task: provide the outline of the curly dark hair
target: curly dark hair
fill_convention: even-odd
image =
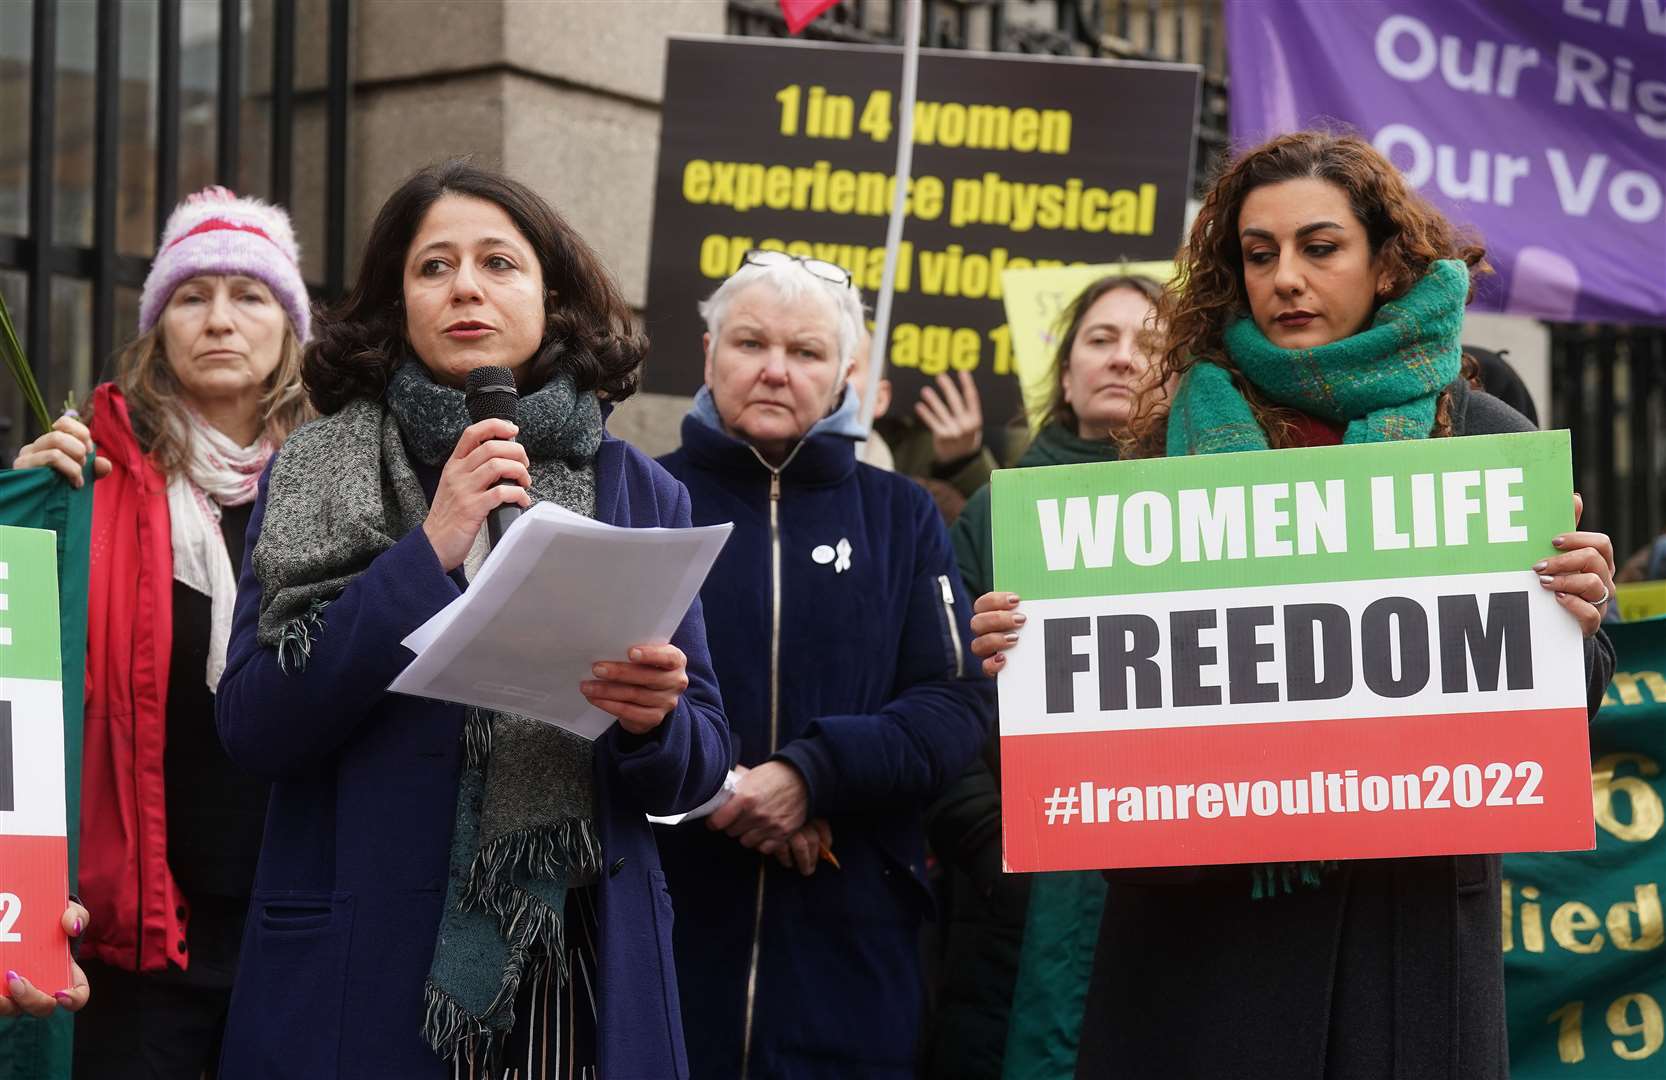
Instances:
[[[1163,286],[1152,278],[1142,275],[1113,273],[1097,279],[1084,288],[1060,314],[1055,327],[1059,334],[1053,365],[1053,383],[1046,422],[1063,426],[1073,434],[1078,433],[1078,421],[1074,410],[1064,397],[1063,382],[1068,369],[1075,339],[1088,312],[1101,297],[1117,289],[1126,289],[1141,294],[1156,307],[1161,301]]]
[[[554,208],[527,185],[465,159],[452,159],[420,170],[404,181],[382,206],[371,229],[355,284],[344,300],[322,312],[314,324],[314,338],[303,358],[302,377],[314,406],[322,414],[334,413],[357,397],[381,398],[393,370],[410,351],[404,333],[403,270],[409,247],[430,207],[445,194],[484,199],[504,209],[538,257],[547,294],[545,334],[526,372],[524,391],[540,387],[558,370],[573,373],[578,391],[595,391],[612,402],[622,401],[636,391],[647,343],[621,293],[598,256]]]
[[[1313,130],[1285,134],[1253,149],[1227,165],[1206,194],[1186,242],[1177,255],[1176,283],[1167,291],[1159,315],[1166,328],[1166,346],[1159,363],[1159,382],[1177,377],[1202,360],[1226,368],[1275,449],[1291,445],[1297,412],[1270,402],[1234,367],[1224,347],[1223,334],[1230,320],[1249,311],[1237,217],[1249,192],[1264,185],[1309,178],[1331,182],[1345,191],[1354,214],[1364,226],[1372,252],[1389,286],[1377,299],[1378,305],[1403,296],[1438,259],[1460,259],[1468,266],[1472,285],[1477,276],[1490,272],[1483,247],[1458,231],[1441,213],[1410,188],[1394,165],[1367,141],[1354,133]],[[1166,447],[1167,409],[1161,402],[1151,399],[1129,425],[1126,448],[1142,456],[1160,456]],[[1450,394],[1441,394],[1433,436],[1450,435]],[[1476,363],[1466,356],[1464,376],[1472,379]]]

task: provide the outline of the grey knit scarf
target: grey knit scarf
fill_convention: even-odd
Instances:
[[[601,853],[593,822],[592,746],[576,735],[532,719],[469,708],[462,735],[464,762],[458,790],[444,909],[425,990],[424,1037],[440,1057],[488,1065],[514,1023],[513,1005],[519,985],[562,957],[562,918],[567,888],[597,881]],[[435,384],[421,365],[409,360],[394,371],[384,402],[361,399],[294,432],[278,456],[269,479],[265,520],[252,558],[263,596],[257,635],[262,643],[276,648],[281,669],[298,674],[324,639],[329,603],[378,556],[423,522],[429,507],[410,458],[438,467],[449,457],[468,422],[463,392]],[[588,515],[595,513],[594,455],[601,440],[601,414],[595,395],[576,393],[570,376],[559,376],[519,402],[519,438],[531,458],[531,497]]]

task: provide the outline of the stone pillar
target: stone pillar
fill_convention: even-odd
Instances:
[[[428,162],[467,153],[530,184],[558,208],[612,269],[628,301],[640,310],[645,302],[652,206],[666,42],[671,33],[724,33],[724,0],[633,0],[629,3],[532,0],[358,0],[355,32],[355,108],[352,133],[352,206],[350,262],[354,263],[376,209],[402,178]],[[619,407],[609,428],[655,455],[675,447],[687,399],[641,394]],[[656,352],[700,347],[695,341],[657,343]]]

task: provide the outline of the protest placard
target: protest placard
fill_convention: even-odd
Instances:
[[[14,970],[49,992],[70,985],[68,942],[61,925],[68,894],[62,689],[55,536],[51,531],[0,526],[0,970]]]
[[[1165,285],[1175,272],[1171,260],[1131,263],[1009,269],[1003,274],[1003,301],[1011,335],[1014,369],[1019,380],[1026,419],[1032,434],[1044,425],[1058,375],[1053,362],[1061,331],[1060,321],[1069,306],[1086,287],[1106,276],[1143,276]]]
[[[993,479],[995,587],[1018,594],[1028,621],[999,681],[1005,858],[1012,870],[1083,869],[1590,848],[1593,836],[1582,641],[1578,626],[1530,569],[1572,525],[1570,445],[1565,431],[1475,438],[1260,452],[1001,471]]]
[[[989,416],[1004,418],[1018,412],[1012,345],[1000,302],[1005,268],[1169,258],[1179,242],[1190,183],[1201,72],[1196,66],[923,50],[920,57],[913,158],[887,363],[898,394],[911,399],[926,380],[950,370],[973,372]],[[778,248],[848,268],[869,305],[880,285],[894,182],[900,52],[896,48],[675,37],[669,42],[645,322],[656,349],[644,372],[646,390],[691,395],[703,380],[697,303],[737,268],[749,248]]]
[[[1630,622],[1656,618],[1666,614],[1666,581],[1644,581],[1617,585],[1615,592],[1615,601],[1618,605],[1622,621]]]

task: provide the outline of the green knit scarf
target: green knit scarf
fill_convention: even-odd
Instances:
[[[1347,424],[1344,442],[1351,444],[1426,438],[1433,426],[1439,394],[1458,377],[1461,363],[1460,335],[1470,279],[1464,262],[1441,259],[1401,298],[1382,305],[1368,328],[1350,337],[1310,349],[1283,349],[1269,342],[1251,318],[1237,319],[1226,328],[1224,342],[1232,362],[1248,381],[1274,402],[1326,420]],[[1268,438],[1224,367],[1201,361],[1189,369],[1172,401],[1167,436],[1168,456],[1268,449]]]
[[[1237,319],[1226,328],[1224,342],[1232,362],[1248,381],[1274,402],[1346,426],[1344,443],[1354,444],[1427,438],[1433,426],[1440,393],[1459,376],[1461,363],[1460,334],[1470,281],[1464,262],[1441,259],[1402,298],[1382,305],[1368,328],[1348,338],[1310,349],[1283,349],[1270,343],[1251,319]],[[1225,368],[1201,361],[1189,370],[1171,403],[1166,449],[1169,456],[1268,449],[1269,440]],[[1268,863],[1252,867],[1252,897],[1256,899],[1292,892],[1297,885],[1317,889],[1335,862]]]

